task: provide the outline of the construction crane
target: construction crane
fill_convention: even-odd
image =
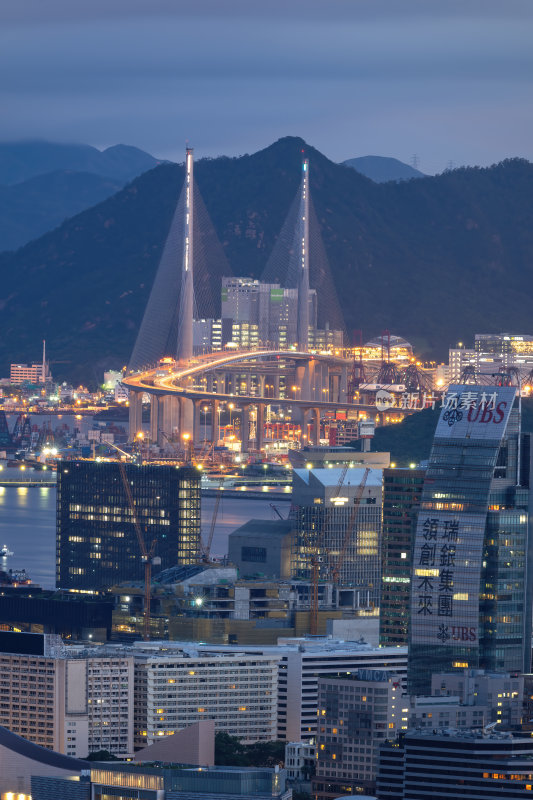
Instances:
[[[284,518],[279,510],[275,504],[271,503],[269,504],[271,508],[275,513],[280,520],[284,520]]]
[[[130,459],[135,460],[135,456],[131,453],[129,453],[126,451],[122,449],[115,444],[111,442],[105,442],[105,445],[113,448],[123,455],[124,456]]]
[[[143,637],[144,641],[149,641],[150,637],[151,609],[151,583],[152,565],[157,565],[161,563],[161,559],[154,556],[157,539],[153,540],[148,551],[146,545],[137,515],[130,484],[128,480],[124,463],[119,461],[118,465],[124,489],[132,515],[135,530],[141,554],[141,559],[144,564],[144,614]]]
[[[173,442],[166,432],[159,428],[159,432],[166,441],[170,446],[178,458],[181,460],[182,453],[177,444]]]
[[[14,447],[22,449],[29,449],[31,442],[32,431],[30,417],[23,413],[18,415],[12,434],[12,440]]]
[[[324,525],[315,545],[315,552],[311,559],[311,587],[310,610],[310,632],[312,636],[318,634],[318,588],[320,569],[323,559],[319,552],[320,547],[328,529],[328,523],[332,514],[331,507],[324,519]],[[347,526],[345,536],[338,556],[331,568],[332,580],[337,583],[341,568],[345,558],[348,546],[351,540],[356,522],[360,504],[366,483],[371,469],[367,467],[357,491],[351,516]],[[332,497],[332,502],[338,497],[346,475],[347,467],[345,467],[338,481],[335,493]]]
[[[202,543],[202,560],[204,563],[208,563],[210,558],[210,554],[214,533],[217,518],[220,504],[223,492],[223,483],[222,481],[216,495],[213,514],[210,525],[207,541],[206,544]]]

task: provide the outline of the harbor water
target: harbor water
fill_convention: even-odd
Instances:
[[[46,588],[55,588],[55,565],[56,489],[52,487],[12,487],[0,486],[0,547],[5,543],[13,555],[0,560],[0,569],[25,569],[34,582]],[[228,537],[231,532],[250,519],[273,519],[276,515],[270,505],[273,499],[255,499],[227,497],[220,502],[213,539],[212,553],[215,557],[227,554]],[[202,536],[207,538],[213,515],[215,498],[202,496]],[[288,499],[274,501],[284,517],[288,516],[290,503]]]

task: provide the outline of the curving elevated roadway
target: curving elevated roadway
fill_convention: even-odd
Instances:
[[[150,394],[152,406],[151,440],[160,442],[161,435],[170,436],[176,428],[191,435],[198,442],[201,408],[206,402],[211,404],[213,440],[218,441],[217,413],[220,403],[236,402],[243,410],[244,430],[248,430],[249,420],[248,413],[251,406],[257,407],[258,449],[261,449],[264,408],[268,405],[298,409],[301,422],[305,425],[307,413],[311,411],[314,417],[313,441],[318,442],[321,411],[354,410],[377,414],[375,405],[353,405],[346,396],[348,371],[351,363],[348,359],[326,353],[266,349],[262,350],[213,353],[197,357],[185,363],[174,362],[126,376],[122,382],[130,391],[130,435],[141,429],[142,394]],[[248,391],[241,393],[226,390],[227,376],[235,386],[236,381],[230,377],[245,372],[249,375],[247,382]],[[294,397],[279,397],[279,376],[285,377],[287,386],[295,386]],[[250,373],[256,375],[258,395],[250,392]],[[212,387],[198,388],[198,378]],[[274,376],[274,383],[266,384],[266,379]],[[224,391],[219,391],[220,383],[224,383]],[[223,375],[222,380],[213,380],[218,375]],[[272,395],[264,391],[272,388]],[[402,413],[413,413],[406,409]]]

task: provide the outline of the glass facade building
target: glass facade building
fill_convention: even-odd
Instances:
[[[144,568],[135,529],[133,513],[127,498],[119,466],[116,462],[66,461],[58,464],[56,551],[56,584],[60,588],[95,590],[109,587],[124,581],[144,579]],[[156,540],[154,556],[161,558],[160,570],[181,564],[197,563],[200,551],[200,474],[195,468],[183,467],[126,464],[124,468],[129,482],[137,518],[144,536],[147,552]]]
[[[298,469],[293,470],[293,517],[296,534],[293,538],[291,557],[291,577],[302,580],[312,580],[313,560],[317,561],[320,580],[330,579],[337,568],[339,585],[356,587],[359,593],[359,605],[366,607],[377,607],[379,603],[380,583],[380,548],[382,492],[382,469],[371,469],[362,488],[365,471],[357,466],[344,471],[338,468]]]
[[[444,399],[425,478],[414,543],[411,580],[410,628],[408,687],[411,694],[430,694],[432,673],[466,668],[529,671],[531,655],[531,589],[527,577],[529,539],[530,469],[530,436],[520,431],[520,402],[515,387],[453,385]]]
[[[425,470],[419,469],[408,469],[388,468],[383,470],[383,502],[382,557],[380,611],[380,646],[408,646],[409,613],[413,540],[422,492]]]

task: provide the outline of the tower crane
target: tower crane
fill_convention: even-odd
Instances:
[[[284,520],[285,519],[275,504],[271,503],[269,504],[271,508],[275,513],[280,520]]]
[[[156,537],[152,542],[148,551],[147,549],[139,521],[137,515],[130,484],[128,480],[124,463],[119,460],[118,465],[125,493],[132,515],[135,530],[141,554],[141,560],[144,564],[144,614],[143,637],[144,641],[149,641],[150,637],[151,607],[151,583],[152,565],[157,565],[161,563],[160,557],[155,557],[154,554],[157,541]]]
[[[210,554],[214,533],[217,518],[220,504],[223,492],[223,481],[220,485],[216,495],[212,519],[210,525],[207,541],[206,544],[202,543],[202,562],[209,562]]]
[[[127,452],[119,447],[115,444],[111,442],[105,442],[105,445],[113,448],[121,454],[127,458],[128,458],[134,461],[135,457],[133,454]]]

